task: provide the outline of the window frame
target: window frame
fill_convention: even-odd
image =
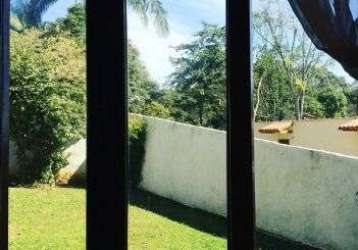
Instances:
[[[127,187],[128,151],[127,73],[127,56],[126,1],[110,0],[104,1],[86,0],[87,22],[87,143],[87,231],[86,243],[87,249],[128,249],[128,196]],[[228,249],[255,249],[255,220],[253,158],[251,63],[251,0],[226,0],[227,32],[227,92],[228,102],[227,157]],[[9,29],[10,7],[9,0],[2,0],[0,4],[1,62],[0,81],[0,187],[0,250],[8,250],[8,208],[9,134]]]
[[[9,34],[10,4],[10,0],[2,0],[0,4],[0,60],[1,64],[0,69],[0,249],[8,250],[8,188],[9,180],[8,176],[9,168]]]
[[[128,207],[127,180],[128,156],[127,152],[128,142],[127,77],[127,41],[126,18],[126,1],[110,0],[103,1],[93,0],[86,0],[87,37],[87,151],[87,235],[86,240],[88,249],[127,249]]]
[[[254,157],[252,123],[253,123],[252,106],[252,73],[251,44],[252,40],[251,31],[251,0],[226,0],[227,54],[227,83],[228,117],[227,140],[227,191],[228,213],[227,221],[228,225],[228,249],[255,249],[255,207],[254,184],[254,176],[253,165]]]

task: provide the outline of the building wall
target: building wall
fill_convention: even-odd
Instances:
[[[338,130],[338,126],[353,119],[351,118],[345,118],[343,119],[327,119],[295,122],[293,131],[293,139],[291,139],[290,144],[296,146],[301,146],[316,149],[345,154],[354,156],[358,156],[358,132],[345,132]],[[254,131],[256,136],[254,137],[277,142],[277,136],[264,134],[258,132],[258,129],[268,124],[269,123],[256,123]]]

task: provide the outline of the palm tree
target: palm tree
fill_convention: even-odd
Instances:
[[[15,30],[21,29],[25,29],[31,27],[40,27],[42,23],[42,18],[43,14],[47,11],[49,7],[56,3],[59,0],[13,0],[12,2],[11,11],[14,16],[11,21],[11,28]],[[133,10],[139,14],[144,24],[147,25],[150,16],[153,20],[154,24],[157,29],[158,33],[164,36],[168,34],[169,30],[169,26],[167,20],[167,13],[162,4],[159,0],[128,0],[128,4],[133,8]]]
[[[167,35],[169,31],[169,26],[167,20],[167,13],[165,9],[164,9],[160,0],[128,0],[128,4],[133,8],[133,10],[139,14],[144,24],[147,25],[148,23],[148,15],[153,18],[154,24],[157,29],[158,32],[162,35]]]

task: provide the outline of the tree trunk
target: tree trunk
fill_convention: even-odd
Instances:
[[[301,120],[300,111],[300,97],[298,94],[296,97],[295,106],[295,110],[296,120]]]
[[[201,105],[199,105],[199,125],[202,126],[203,124],[203,106]]]
[[[304,91],[301,95],[300,100],[300,115],[301,119],[304,119],[304,101],[305,95]]]
[[[254,115],[253,119],[255,123],[256,120],[257,112],[259,107],[260,101],[260,92],[263,80],[266,72],[265,71],[262,75],[258,84],[256,96],[257,101],[256,102],[254,110]]]

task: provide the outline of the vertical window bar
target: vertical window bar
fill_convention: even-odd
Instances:
[[[4,250],[8,249],[8,187],[9,147],[9,17],[10,9],[9,0],[1,0],[0,5],[0,41],[1,45],[0,58],[1,67],[0,72],[0,122],[0,228],[0,249]]]
[[[254,249],[255,243],[255,220],[253,158],[252,108],[251,61],[251,0],[227,0],[227,79],[228,101],[227,163],[228,189],[228,249]]]
[[[87,20],[87,80],[88,84],[87,97],[88,106],[87,141],[87,249],[103,249],[110,250],[127,249],[127,181],[126,177],[127,159],[127,66],[127,59],[126,52],[127,48],[126,25],[126,0],[86,0]]]

